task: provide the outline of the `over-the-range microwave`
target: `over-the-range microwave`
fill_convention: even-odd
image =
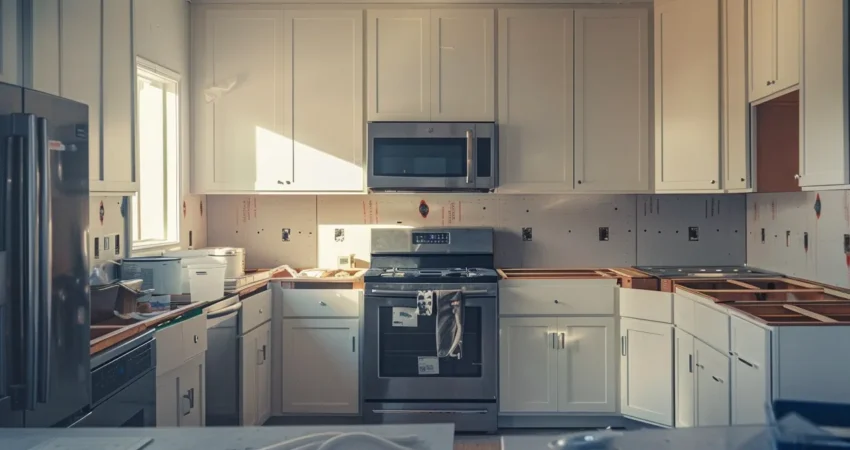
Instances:
[[[496,124],[491,122],[482,123],[432,122],[421,123],[407,122],[369,122],[368,127],[368,167],[367,186],[371,191],[384,192],[450,191],[491,192],[497,187],[498,137]]]

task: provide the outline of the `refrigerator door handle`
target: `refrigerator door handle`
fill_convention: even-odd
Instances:
[[[40,308],[39,283],[36,275],[38,269],[39,251],[37,237],[38,215],[38,173],[37,169],[38,157],[37,129],[34,115],[23,115],[25,119],[26,135],[23,140],[22,156],[23,168],[22,186],[23,190],[20,200],[24,203],[22,207],[25,226],[22,230],[22,234],[24,245],[24,277],[26,289],[23,298],[27,303],[27,323],[28,327],[26,340],[28,344],[27,360],[26,364],[27,404],[33,404],[30,410],[35,408],[37,400],[37,383],[39,371],[39,364],[38,355],[41,331],[39,322]]]
[[[48,402],[50,381],[50,347],[52,340],[52,294],[51,290],[52,274],[52,234],[51,211],[51,172],[50,153],[47,130],[47,120],[39,117],[36,122],[37,144],[38,184],[37,188],[39,200],[38,223],[38,268],[37,266],[39,301],[39,327],[41,331],[39,335],[39,350],[37,394],[37,401],[44,403]]]

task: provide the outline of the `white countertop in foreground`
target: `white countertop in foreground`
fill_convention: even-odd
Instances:
[[[338,431],[343,432],[365,432],[387,437],[416,435],[422,440],[417,450],[453,450],[454,426],[450,424],[424,424],[420,425],[395,425],[307,426],[227,427],[181,428],[101,428],[51,429],[0,429],[0,449],[7,450],[82,450],[86,449],[119,450],[141,449],[146,450],[247,450],[259,448],[314,433]],[[140,448],[149,438],[154,440]],[[370,446],[361,450],[371,450]]]
[[[713,427],[666,429],[642,429],[629,431],[613,430],[620,434],[600,447],[599,441],[594,446],[591,442],[586,445],[572,445],[568,450],[595,450],[603,448],[622,450],[677,450],[681,449],[694,450],[770,450],[774,448],[768,434],[767,428],[763,426],[735,426],[733,427]],[[549,443],[561,436],[567,435],[576,436],[592,434],[593,430],[584,432],[568,431],[561,433],[522,435],[510,435],[502,437],[502,450],[550,450]]]

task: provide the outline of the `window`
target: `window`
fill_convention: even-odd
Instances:
[[[139,191],[132,199],[133,217],[133,249],[179,243],[179,201],[180,197],[179,162],[179,75],[169,70],[144,60],[137,58],[136,93],[136,147],[139,154]]]

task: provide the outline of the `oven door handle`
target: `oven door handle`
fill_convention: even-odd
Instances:
[[[432,410],[422,409],[418,410],[412,409],[377,409],[372,411],[373,413],[378,414],[486,414],[490,412],[486,409],[468,410]]]
[[[420,291],[393,290],[371,289],[369,292],[370,295],[379,296],[404,297],[416,297]],[[462,294],[469,297],[476,296],[495,296],[495,293],[491,293],[487,290],[462,290]]]
[[[474,172],[475,168],[475,133],[473,129],[470,129],[465,131],[466,139],[467,163],[467,169],[466,184],[475,184],[475,176]]]

